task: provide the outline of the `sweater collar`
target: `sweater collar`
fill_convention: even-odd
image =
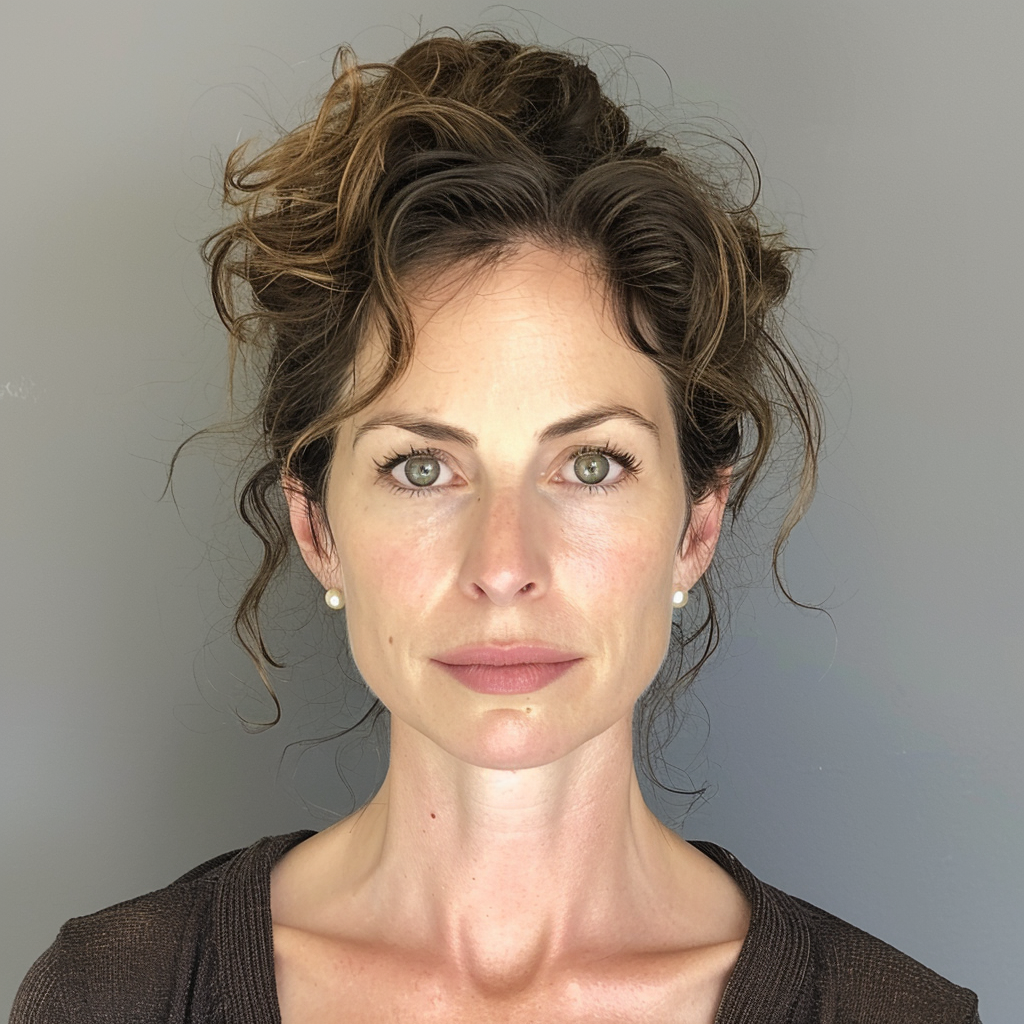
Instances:
[[[713,1024],[747,1024],[754,1019],[760,1024],[795,1024],[803,1018],[808,991],[805,982],[811,972],[812,946],[809,926],[792,897],[760,881],[728,851],[710,842],[697,841],[690,843],[728,872],[738,884],[751,905],[751,919],[748,931]]]
[[[228,862],[218,884],[215,902],[214,941],[216,950],[225,1024],[281,1024],[274,968],[273,936],[270,878],[272,866],[289,850],[316,833],[308,829],[283,835],[266,837],[240,852]]]

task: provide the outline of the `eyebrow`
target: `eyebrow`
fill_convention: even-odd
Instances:
[[[394,426],[428,439],[459,444],[472,449],[479,441],[475,435],[461,428],[436,420],[396,412],[382,414],[367,421],[356,429],[352,444],[353,449],[358,441],[369,432],[383,427]],[[540,432],[538,439],[542,444],[594,427],[612,419],[627,419],[649,432],[660,447],[660,433],[656,424],[631,407],[616,404],[597,406],[553,423]]]

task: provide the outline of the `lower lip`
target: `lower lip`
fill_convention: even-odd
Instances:
[[[529,663],[501,666],[475,664],[465,665],[455,665],[437,662],[445,669],[468,688],[480,693],[495,694],[520,694],[533,692],[542,688],[561,676],[582,659],[574,659],[569,661],[550,663]]]

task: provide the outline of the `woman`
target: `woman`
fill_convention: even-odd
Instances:
[[[803,457],[796,498],[775,546],[776,557],[812,493],[819,419],[813,390],[773,329],[772,313],[787,293],[789,249],[693,165],[636,133],[587,68],[567,56],[483,34],[422,39],[390,66],[356,66],[342,50],[336,79],[316,118],[247,163],[239,151],[228,161],[228,197],[242,212],[207,244],[215,302],[232,335],[232,354],[262,359],[262,389],[255,417],[268,458],[241,490],[241,514],[264,540],[264,560],[235,621],[261,672],[273,662],[259,631],[259,603],[293,539],[333,610],[343,610],[354,662],[391,717],[388,777],[369,804],[325,831],[273,837],[200,866],[165,889],[67,924],[21,986],[13,1021],[622,1021],[977,1021],[977,998],[858,929],[754,879],[725,849],[681,840],[644,805],[633,762],[633,710],[644,724],[690,681],[714,645],[718,626],[708,574],[724,514],[737,515],[788,419],[801,437]],[[660,678],[673,631],[690,668]]]

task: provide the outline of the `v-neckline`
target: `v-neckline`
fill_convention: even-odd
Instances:
[[[275,977],[271,907],[270,878],[273,865],[292,848],[317,833],[311,830],[300,831],[261,839],[229,861],[218,884],[213,928],[226,1024],[282,1024]],[[811,962],[811,936],[801,914],[784,914],[783,902],[792,898],[758,880],[730,852],[710,842],[690,841],[692,845],[729,873],[750,903],[751,915],[748,930],[714,1019],[714,1024],[742,1024],[755,1019],[761,1024],[781,1024],[792,1021]]]

